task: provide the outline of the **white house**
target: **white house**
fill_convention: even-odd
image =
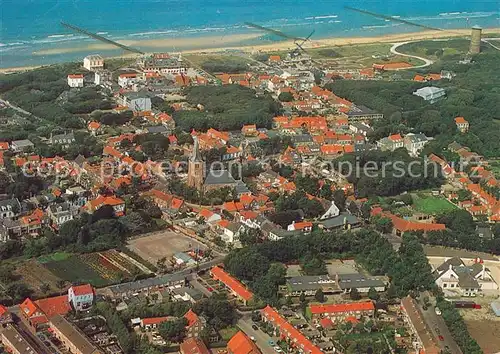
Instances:
[[[454,257],[445,261],[445,262],[435,269],[436,284],[446,293],[453,292],[460,296],[475,296],[480,292],[484,290],[498,290],[498,285],[492,277],[488,269],[482,263],[482,261],[476,262],[469,266],[467,266],[459,257]]]
[[[82,87],[84,86],[84,75],[82,74],[69,74],[67,77],[68,85],[73,88]]]
[[[420,134],[408,133],[404,138],[404,146],[408,151],[410,154],[414,156],[418,156],[421,151],[427,143],[428,143],[430,139],[428,138],[423,134],[418,133]]]
[[[340,211],[338,207],[336,205],[334,201],[332,201],[330,206],[328,210],[320,217],[320,220],[330,219],[331,218],[336,217],[340,215]]]
[[[125,74],[120,74],[118,78],[118,85],[123,88],[130,86],[138,81],[138,74],[136,73],[123,73]]]
[[[68,300],[72,305],[74,309],[80,311],[85,310],[91,307],[95,299],[94,290],[90,284],[84,284],[86,285],[73,286],[68,289]]]
[[[311,223],[313,222],[303,222],[305,221],[299,222],[295,222],[295,221],[291,223],[293,224],[288,225],[287,230],[288,231],[303,231],[304,233],[308,233],[312,231],[313,224]]]
[[[219,227],[222,232],[221,237],[224,242],[229,243],[233,243],[239,239],[239,234],[242,228],[242,224],[235,222],[230,222],[226,220],[221,220],[218,224]]]
[[[83,61],[83,64],[84,68],[90,71],[93,71],[97,69],[103,69],[104,67],[104,59],[99,55],[90,55],[86,57],[85,57]]]
[[[128,92],[124,94],[123,93],[122,104],[129,107],[129,109],[135,112],[143,111],[151,111],[152,107],[151,99],[147,94],[139,92]]]
[[[435,87],[424,87],[413,92],[413,95],[419,96],[420,97],[432,104],[442,98],[446,95],[446,91],[444,89]]]

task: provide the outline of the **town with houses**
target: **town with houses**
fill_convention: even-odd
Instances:
[[[443,146],[442,153],[426,153],[436,138],[427,132],[405,129],[378,134],[385,114],[333,92],[328,84],[331,80],[392,81],[408,63],[383,63],[359,69],[318,68],[311,58],[271,55],[264,61],[253,61],[243,73],[208,72],[179,54],[155,53],[117,69],[98,54],[88,56],[63,77],[66,92],[56,100],[70,100],[97,88],[108,105],[98,114],[83,115],[84,128],[65,128],[44,138],[4,139],[0,144],[2,195],[0,210],[1,273],[0,338],[4,352],[22,354],[59,353],[98,354],[178,352],[182,354],[333,353],[475,353],[500,351],[500,260],[488,249],[474,249],[475,239],[487,245],[500,238],[499,176],[490,166],[490,159],[457,140]],[[337,163],[362,154],[423,159],[440,171],[440,183],[420,188],[405,187],[392,197],[361,192],[375,187],[370,181],[356,180],[336,169]],[[235,129],[220,129],[224,124],[181,126],[177,117],[196,118],[211,111],[211,95],[205,103],[195,103],[185,97],[213,89],[252,92],[253,99],[269,98],[280,107],[267,125],[249,120]],[[388,264],[374,266],[376,255],[365,253],[378,247],[397,255],[412,251],[411,237],[417,237],[425,266],[405,271],[417,273],[411,285],[428,276],[431,282],[408,290]],[[446,99],[447,91],[433,83],[455,81],[455,73],[445,71],[416,75],[407,81],[421,85],[410,96],[431,105]],[[461,137],[471,133],[470,117],[458,113],[449,129]],[[471,318],[483,325],[471,334],[482,348],[464,345],[461,332]],[[324,235],[341,235],[337,241],[326,241],[323,251],[300,253]],[[450,237],[464,216],[474,226],[463,240]],[[43,155],[39,144],[62,151],[76,151],[75,145],[85,145],[87,153]],[[19,118],[30,114],[10,100],[1,99],[1,110],[16,110]],[[375,240],[363,249],[352,244],[355,237]],[[462,242],[471,244],[472,251],[460,250]],[[448,319],[463,316],[460,327]]]

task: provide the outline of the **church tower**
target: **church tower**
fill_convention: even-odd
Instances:
[[[187,183],[190,187],[194,187],[198,190],[202,190],[203,185],[205,177],[205,164],[201,157],[200,151],[199,150],[199,146],[198,137],[194,135],[194,145],[192,153],[189,159],[188,166],[188,178]]]

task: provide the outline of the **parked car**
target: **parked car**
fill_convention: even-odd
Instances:
[[[440,316],[441,314],[441,310],[437,307],[435,307],[435,311],[436,315]]]
[[[252,324],[252,329],[257,330],[259,329],[257,325],[256,324]]]
[[[441,335],[438,336],[438,337],[440,341],[444,341],[444,337]]]

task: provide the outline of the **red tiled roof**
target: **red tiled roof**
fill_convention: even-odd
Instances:
[[[181,353],[186,354],[210,354],[210,352],[202,340],[198,338],[187,338],[182,344],[181,342],[180,349]]]
[[[432,231],[445,230],[446,228],[445,224],[431,223],[424,223],[406,220],[390,213],[384,213],[385,216],[389,217],[392,221],[394,228],[402,232],[411,231]]]
[[[143,326],[148,325],[150,325],[159,324],[173,319],[173,317],[168,316],[164,316],[162,317],[145,318],[141,319],[141,321]]]
[[[50,318],[56,315],[66,315],[70,310],[71,312],[71,307],[69,303],[67,294],[59,296],[48,298],[37,300],[35,302],[40,310],[49,318]]]
[[[465,117],[456,117],[455,120],[456,123],[459,124],[465,124],[469,122],[463,118]]]
[[[199,318],[197,314],[190,309],[184,316],[188,322],[187,327],[190,327],[199,321]]]
[[[211,269],[211,273],[213,277],[221,281],[229,288],[233,291],[239,296],[243,299],[247,301],[251,299],[253,295],[242,283],[235,279],[227,273],[221,268],[216,266]]]
[[[331,319],[327,318],[322,318],[320,321],[320,325],[324,328],[326,329],[331,328],[333,327],[333,323]]]
[[[83,79],[84,77],[84,75],[82,74],[70,74],[69,73],[68,78],[75,79]]]
[[[201,209],[199,213],[200,216],[206,219],[207,219],[214,215],[214,212],[211,211],[207,209]]]
[[[274,326],[279,328],[279,329],[282,334],[287,333],[292,340],[294,346],[301,349],[304,353],[313,354],[322,354],[322,351],[317,347],[310,341],[299,331],[292,325],[285,320],[278,312],[268,305],[262,311],[264,315]]]
[[[9,143],[7,142],[0,142],[0,150],[5,150],[9,149]]]
[[[93,287],[89,284],[83,284],[85,285],[72,286],[73,293],[77,296],[85,295],[89,294],[93,294]]]
[[[234,335],[229,341],[227,347],[229,354],[260,354],[261,352],[252,340],[251,340],[244,332],[240,331]]]
[[[310,305],[310,310],[312,314],[338,313],[358,311],[369,311],[375,309],[374,304],[370,301],[365,302],[352,303],[340,304],[329,304],[325,305],[313,304]]]

